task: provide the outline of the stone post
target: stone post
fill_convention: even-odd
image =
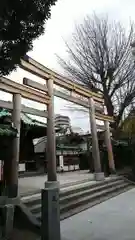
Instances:
[[[57,182],[56,165],[56,149],[55,138],[54,117],[54,103],[53,84],[53,80],[52,78],[48,80],[47,79],[48,94],[50,98],[50,101],[47,107],[48,112],[47,127],[47,152],[48,172],[48,180],[45,184],[45,189],[42,190],[42,201],[41,220],[41,239],[44,240],[60,240],[60,219],[59,198],[59,183]]]
[[[95,114],[95,106],[93,98],[90,98],[89,101],[89,113],[90,123],[92,139],[92,154],[94,161],[95,175],[95,179],[98,180],[104,180],[104,174],[101,169],[100,155],[98,142],[97,131],[96,121]]]
[[[10,204],[5,204],[7,205],[0,206],[0,214],[1,224],[0,228],[2,229],[0,229],[1,235],[1,239],[12,239],[13,228],[14,218],[14,206]]]
[[[8,166],[11,167],[10,179],[10,183],[8,187],[8,196],[12,198],[13,198],[17,197],[18,193],[18,166],[19,162],[20,144],[20,136],[21,118],[21,95],[19,94],[14,94],[13,97],[13,106],[12,117],[13,127],[15,127],[17,131],[17,135],[16,136],[13,140],[13,147],[12,154],[11,165]]]
[[[111,174],[114,174],[115,172],[115,166],[112,147],[111,140],[111,139],[110,135],[111,137],[109,123],[108,121],[104,121],[105,131],[105,143],[107,148],[108,156],[109,166]]]
[[[47,82],[48,92],[50,99],[50,101],[47,107],[48,112],[47,125],[47,152],[48,170],[48,182],[57,181],[57,177],[56,170],[57,169],[56,162],[56,152],[55,135],[54,118],[54,102],[53,85],[53,79],[49,79]]]

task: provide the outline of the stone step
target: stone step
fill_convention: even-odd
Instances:
[[[37,193],[39,194],[35,194],[30,196],[31,195],[23,197],[22,196],[21,201],[28,207],[30,207],[37,204],[41,204],[41,193]]]
[[[64,183],[62,184],[60,184],[60,189],[64,189],[70,187],[71,187],[71,184],[73,186],[78,184],[82,184],[88,182],[89,183],[91,181],[95,181],[91,179],[93,178],[87,178],[85,179],[76,181]],[[32,195],[36,195],[41,193],[41,189],[37,189],[39,190],[35,190],[24,193],[20,193],[21,199],[25,198],[24,199],[26,198],[24,197],[28,198],[30,196],[31,198]]]
[[[115,178],[110,178],[103,180],[105,181],[94,182],[96,181],[86,182],[82,184],[78,184],[75,186],[71,186],[67,188],[63,189],[61,189],[60,193],[60,197],[63,197],[68,195],[71,194],[75,193],[80,192],[80,191],[83,187],[83,190],[90,189],[95,188],[93,187],[101,186],[107,184],[111,182],[115,182],[120,180],[124,180],[123,179],[122,177],[113,177]]]
[[[115,197],[120,194],[124,193],[124,192],[129,190],[133,188],[133,186],[129,185],[127,186],[119,189],[119,190],[109,193],[106,195],[96,199],[97,200],[95,200],[91,202],[86,203],[88,204],[82,205],[79,207],[72,209],[71,210],[60,215],[60,219],[63,220],[72,216],[76,214],[81,212],[82,211],[87,210],[87,209],[92,207],[105,201],[113,197]],[[39,217],[38,222],[40,219]]]
[[[126,190],[131,189],[131,185],[130,185],[127,183],[124,182],[116,186],[109,188],[111,189],[106,189],[99,192],[97,192],[89,196],[84,197],[79,199],[76,201],[74,199],[74,201],[67,204],[60,205],[60,210],[61,220],[62,220],[88,208],[89,207],[91,207],[106,200],[123,192]],[[38,221],[41,221],[41,212],[37,212],[35,215]]]
[[[89,202],[95,201],[97,198],[101,198],[106,195],[112,192],[116,191],[121,188],[124,188],[128,186],[128,183],[122,183],[117,186],[111,187],[109,188],[111,189],[105,189],[101,191],[94,193],[88,196],[82,197],[81,197],[76,201],[77,200],[73,200],[73,201],[66,204],[64,204],[60,205],[60,212],[63,213],[68,211],[74,208],[76,208],[82,205],[84,205],[88,203]]]
[[[36,204],[38,205],[34,205],[30,208],[29,209],[33,214],[37,214],[37,213],[41,212],[41,204]]]
[[[72,193],[72,191],[69,195],[67,192],[67,195],[63,197],[60,197],[60,204],[65,204],[65,203],[73,201],[74,199],[76,200],[81,198],[79,197],[83,197],[84,195],[84,197],[88,195],[90,195],[96,192],[101,191],[101,190],[110,188],[110,187],[118,185],[124,182],[123,180],[117,180],[119,181],[108,182],[108,183],[95,186],[92,189],[91,187],[86,189],[80,189],[80,191]]]
[[[76,192],[78,193],[73,193],[72,195],[72,190],[68,195],[68,192],[66,196],[64,193],[64,196],[60,197],[60,204],[67,204],[65,203],[70,202],[76,199],[80,199],[78,198],[85,196],[90,195],[95,192],[102,191],[100,190],[106,189],[113,186],[117,185],[124,182],[123,181],[121,178],[121,180],[109,182],[105,184],[101,184],[101,186],[99,185],[94,185],[94,186],[92,189],[91,186],[86,188],[82,188],[78,190],[81,190]],[[38,213],[40,210],[41,212],[41,202],[39,203],[38,201],[38,204],[32,204],[30,208],[29,209],[33,214]]]
[[[125,181],[122,177],[113,177],[105,180],[106,181],[96,182],[92,181],[88,182],[88,181],[71,186],[64,187],[60,189],[60,209],[61,219],[63,219],[73,215],[90,207],[94,206],[94,205],[106,200],[107,199],[117,195],[133,187],[130,183]],[[31,214],[35,220],[41,221],[41,193],[36,193],[38,194],[34,194],[31,196],[25,196],[21,198],[23,203],[28,209]]]
[[[88,183],[88,181],[81,183],[77,183],[76,185],[64,187],[60,189],[60,198],[64,196],[68,196],[67,195],[75,193],[80,192],[80,191],[83,187],[83,190],[92,188],[96,186],[99,186],[104,185],[110,182],[120,181],[119,180],[123,178],[119,177],[115,177],[111,179],[109,177],[107,180],[100,182],[94,182],[93,184],[93,181],[89,181]],[[32,194],[30,197],[30,195],[22,197],[21,199],[24,204],[28,207],[30,207],[34,205],[38,205],[41,204],[41,193],[36,193],[38,194]]]

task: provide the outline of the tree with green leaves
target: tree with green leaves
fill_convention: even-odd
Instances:
[[[94,15],[91,17],[86,17],[83,22],[75,27],[75,30],[70,39],[70,42],[65,42],[66,46],[67,54],[67,58],[63,59],[59,56],[58,57],[60,64],[65,71],[66,74],[73,80],[92,90],[103,94],[104,96],[105,103],[109,115],[114,117],[115,121],[115,128],[118,128],[120,124],[125,112],[130,110],[131,103],[133,104],[135,97],[135,68],[133,58],[132,60],[131,43],[133,42],[135,35],[135,26],[131,23],[127,31],[119,22],[110,22],[107,17],[99,17]]]
[[[46,20],[50,18],[50,10],[51,6],[55,4],[56,0],[1,0],[0,5],[0,75],[5,75],[10,73],[20,62],[21,57],[23,57],[28,51],[32,49],[32,44],[33,40],[40,36],[44,32],[45,24]]]
[[[121,125],[120,132],[119,136],[125,137],[126,138],[131,142],[135,140],[135,108],[133,107],[132,107],[128,115],[124,120]]]

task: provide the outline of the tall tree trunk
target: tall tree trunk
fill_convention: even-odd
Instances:
[[[107,111],[109,116],[113,116],[114,114],[114,108],[111,100],[107,89],[105,85],[103,87],[104,99],[106,108],[107,106]]]

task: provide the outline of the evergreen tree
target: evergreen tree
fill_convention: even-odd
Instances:
[[[55,4],[56,0],[0,0],[0,40],[1,44],[0,49],[0,75],[5,75],[10,73],[20,62],[21,57],[23,57],[28,51],[32,49],[32,44],[33,40],[40,36],[44,31],[46,19],[50,18],[50,10],[51,6]]]

